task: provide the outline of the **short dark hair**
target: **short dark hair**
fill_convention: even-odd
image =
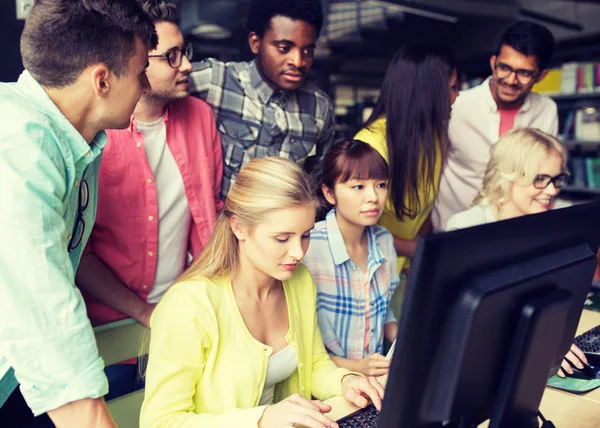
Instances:
[[[546,69],[554,53],[555,41],[554,37],[550,31],[542,25],[528,21],[519,21],[505,31],[501,38],[497,48],[496,55],[500,53],[503,45],[507,45],[519,52],[527,56],[532,55],[536,57],[539,69]]]
[[[351,139],[337,141],[328,151],[323,161],[323,172],[322,183],[332,190],[337,182],[344,183],[352,179],[377,179],[388,180],[389,176],[389,170],[388,165],[384,158],[371,146],[363,141]]]
[[[314,27],[318,36],[321,30],[323,23],[323,12],[320,0],[252,0],[248,13],[247,26],[247,31],[256,33],[261,38],[269,27],[272,18],[276,16],[282,16],[287,17],[293,20],[300,20],[306,22]]]
[[[150,17],[155,24],[159,22],[169,22],[177,24],[178,18],[177,6],[175,3],[164,0],[141,0],[141,2],[143,9]]]
[[[26,21],[21,40],[21,53],[24,66],[42,86],[60,88],[73,83],[84,69],[93,63],[105,63],[118,77],[126,73],[135,48],[135,36],[139,36],[149,50],[156,47],[157,37],[153,23],[136,0],[36,0]]]

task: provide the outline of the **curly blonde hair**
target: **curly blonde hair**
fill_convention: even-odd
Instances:
[[[473,205],[491,205],[497,208],[506,200],[511,183],[516,181],[523,185],[532,184],[537,174],[541,163],[550,153],[556,153],[562,158],[562,172],[569,173],[566,166],[568,155],[567,151],[558,139],[537,129],[529,128],[522,129],[514,129],[508,132],[493,145],[490,152],[490,158],[484,178],[482,189],[473,201]]]

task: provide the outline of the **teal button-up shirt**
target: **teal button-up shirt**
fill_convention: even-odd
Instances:
[[[23,395],[34,414],[38,415],[78,399],[102,397],[109,389],[103,372],[104,364],[98,353],[94,335],[81,294],[74,284],[75,272],[95,219],[97,200],[97,178],[102,148],[107,140],[103,131],[89,145],[52,101],[41,86],[25,71],[16,83],[0,83],[0,407],[19,381]],[[84,212],[85,230],[81,243],[70,253],[67,249],[78,215],[80,186],[84,178],[89,186],[89,204]]]

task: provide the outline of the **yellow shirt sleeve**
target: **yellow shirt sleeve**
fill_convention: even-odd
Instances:
[[[211,345],[211,338],[217,331],[217,319],[208,299],[204,300],[191,290],[199,284],[180,283],[167,293],[155,310],[151,318],[151,327],[150,356],[147,369],[145,397],[141,411],[140,428],[227,428],[234,427],[255,428],[264,411],[265,406],[245,409],[235,409],[219,414],[196,414],[194,402],[196,387],[205,366],[205,352]]]

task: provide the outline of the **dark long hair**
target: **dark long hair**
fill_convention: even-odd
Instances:
[[[368,128],[380,117],[386,117],[386,135],[390,172],[390,193],[396,216],[400,221],[406,217],[415,218],[422,210],[430,195],[426,193],[424,201],[419,199],[419,189],[425,186],[426,192],[430,192],[435,180],[436,148],[439,144],[443,163],[445,162],[448,150],[447,127],[450,113],[449,78],[455,67],[454,54],[442,47],[418,45],[405,45],[397,52],[387,69],[378,100],[371,115],[363,127]]]

